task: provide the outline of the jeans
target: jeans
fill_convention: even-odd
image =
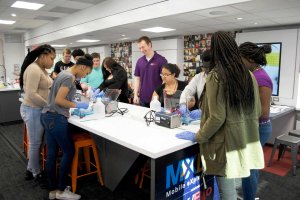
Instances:
[[[41,114],[41,120],[42,124],[45,129],[46,136],[47,140],[47,156],[46,167],[49,187],[50,191],[53,190],[58,189],[62,191],[65,189],[68,184],[68,172],[69,172],[74,153],[74,145],[68,126],[68,122],[66,117],[56,113],[49,112]],[[56,183],[56,161],[58,146],[62,151],[63,155],[60,162],[59,175],[58,186]]]
[[[223,200],[236,200],[237,198],[235,182],[235,179],[229,179],[224,177],[216,176],[216,178],[220,195],[220,199]]]
[[[257,188],[259,176],[259,172],[257,169],[254,169],[250,170],[250,176],[245,178],[242,178],[242,184],[243,194],[244,200],[254,200],[256,195]],[[264,146],[270,136],[272,132],[272,126],[271,122],[269,122],[265,123],[259,124],[259,128],[260,140],[262,146]]]
[[[25,124],[26,124],[29,143],[28,161],[27,170],[33,173],[33,176],[35,176],[41,172],[40,163],[40,158],[41,146],[43,141],[44,129],[41,124],[40,119],[42,108],[36,108],[28,106],[21,104],[20,111],[21,116]]]

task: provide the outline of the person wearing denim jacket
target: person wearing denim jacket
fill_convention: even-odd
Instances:
[[[270,100],[272,92],[273,86],[271,79],[269,76],[261,66],[267,65],[266,54],[271,52],[271,47],[269,44],[258,46],[251,42],[245,42],[239,46],[240,54],[241,52],[242,59],[245,65],[254,75],[257,81],[259,89],[262,111],[261,115],[259,119],[259,128],[260,140],[262,147],[266,143],[272,132],[272,125],[269,117],[270,109]],[[244,200],[251,200],[255,199],[256,192],[258,183],[258,170],[252,170],[250,176],[242,179],[242,186],[243,190]]]
[[[44,130],[40,122],[40,117],[42,109],[47,103],[48,97],[52,83],[52,79],[50,78],[46,69],[50,69],[53,65],[54,60],[56,55],[55,53],[55,49],[49,45],[44,44],[29,52],[25,58],[21,68],[20,81],[20,86],[22,90],[23,88],[25,94],[23,102],[20,108],[20,113],[23,120],[26,125],[28,135],[29,143],[28,161],[26,174],[25,178],[26,180],[37,179],[41,178],[40,153],[44,131]]]

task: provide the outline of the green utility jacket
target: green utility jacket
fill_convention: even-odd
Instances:
[[[242,110],[240,114],[231,109],[223,94],[224,90],[223,84],[217,80],[217,74],[214,70],[208,74],[206,81],[206,87],[201,107],[203,113],[201,121],[201,129],[197,132],[196,137],[197,142],[200,144],[200,150],[201,158],[205,174],[224,176],[228,178],[235,178],[246,177],[250,175],[250,169],[260,169],[264,167],[264,160],[263,153],[259,138],[259,127],[258,120],[261,113],[261,107],[257,82],[256,81],[252,73],[251,74],[254,87],[255,98],[255,102],[253,111],[247,114]]]

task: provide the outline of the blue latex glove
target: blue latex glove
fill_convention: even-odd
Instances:
[[[94,98],[102,98],[104,95],[104,91],[101,91],[101,93],[99,88],[97,89],[96,89],[92,96]]]
[[[177,138],[182,139],[189,140],[194,142],[196,141],[195,134],[195,133],[188,131],[183,131],[183,132],[176,134],[176,136]]]
[[[202,113],[200,109],[196,109],[196,110],[191,111],[189,115],[191,119],[196,120],[200,119]]]
[[[179,109],[181,116],[182,116],[186,115],[187,110],[188,110],[185,104],[181,104]]]
[[[87,109],[89,107],[89,103],[83,102],[76,102],[76,108],[82,109],[80,108],[84,109]]]

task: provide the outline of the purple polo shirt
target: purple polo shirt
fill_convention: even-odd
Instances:
[[[167,60],[162,56],[155,52],[154,51],[154,56],[148,61],[145,56],[142,57],[137,61],[134,75],[138,77],[140,77],[140,92],[139,90],[140,101],[145,102],[143,103],[148,103],[151,101],[152,95],[155,89],[162,84],[162,80],[160,76],[161,70],[162,70],[162,66],[167,64]]]

